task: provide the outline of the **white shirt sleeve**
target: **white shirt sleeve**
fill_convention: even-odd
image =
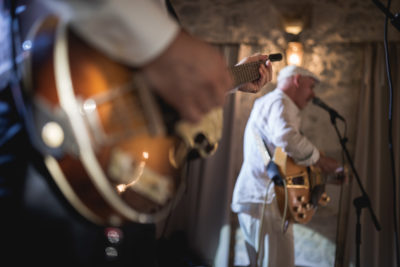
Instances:
[[[159,1],[143,0],[93,0],[89,1],[75,0],[63,1],[65,0],[43,0],[49,6],[65,19],[69,21],[75,31],[86,40],[93,45],[113,58],[117,60],[132,66],[139,67],[151,61],[161,54],[172,42],[175,38],[181,28],[174,19],[167,14],[166,9]]]
[[[264,129],[271,143],[275,145],[275,147],[282,147],[285,152],[298,164],[307,166],[315,164],[318,160],[320,156],[318,149],[300,132],[300,125],[301,121],[297,107],[286,98],[284,98],[273,102],[269,108],[268,115],[264,117]]]

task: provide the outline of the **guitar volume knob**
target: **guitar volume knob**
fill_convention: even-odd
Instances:
[[[297,198],[299,202],[304,202],[305,201],[305,197],[302,195],[300,196],[297,197]]]
[[[310,203],[306,203],[308,204],[304,204],[303,207],[307,210],[313,209],[312,208],[312,204]]]
[[[298,216],[300,219],[305,219],[306,218],[306,214],[302,213],[299,213]]]
[[[216,149],[216,144],[207,144],[207,146],[205,148],[206,153],[209,154],[213,153]]]

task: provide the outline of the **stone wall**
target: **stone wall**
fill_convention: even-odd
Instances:
[[[346,43],[353,42],[381,41],[383,37],[384,15],[370,0],[304,0],[300,1],[292,0],[200,0],[171,0],[174,7],[183,26],[191,33],[209,42],[224,43],[253,43],[260,44],[271,41],[284,45],[283,35],[283,17],[301,17],[305,19],[306,25],[301,37],[305,44],[313,46],[324,43],[342,42]],[[391,13],[399,12],[400,2],[393,1]],[[394,30],[390,29],[391,40],[400,40],[400,36]]]

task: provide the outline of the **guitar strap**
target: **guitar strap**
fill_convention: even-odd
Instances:
[[[264,137],[263,139],[258,129],[254,129],[256,130],[254,132],[259,143],[259,147],[261,152],[264,157],[264,161],[266,168],[267,173],[269,178],[278,186],[282,186],[283,184],[282,178],[278,167],[276,163],[272,160],[271,159],[273,158],[272,154],[270,150],[271,148],[267,141],[266,141]]]
[[[165,3],[167,9],[169,14],[180,24],[180,22],[176,12],[170,0],[166,0]]]

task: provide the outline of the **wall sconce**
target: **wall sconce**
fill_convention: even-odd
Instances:
[[[300,66],[302,64],[303,54],[303,46],[299,39],[299,34],[303,31],[304,25],[304,21],[300,18],[286,18],[284,21],[284,29],[287,35],[288,45],[286,52],[286,59],[288,65],[296,65]]]
[[[299,42],[291,41],[293,42],[288,42],[288,47],[286,50],[286,56],[287,64],[290,65],[295,65],[299,66],[302,64],[303,54],[303,45]]]
[[[300,37],[304,30],[308,28],[310,24],[311,13],[312,7],[308,4],[299,3],[290,5],[286,4],[278,5],[278,8],[281,14],[282,27],[285,33],[285,38],[287,42],[287,48],[285,52],[286,56],[286,61],[288,65],[302,65],[304,50],[302,42]]]
[[[286,33],[294,35],[299,35],[302,31],[304,27],[304,23],[303,19],[299,18],[295,19],[291,18],[293,19],[286,18],[283,23],[284,25],[283,24]]]

